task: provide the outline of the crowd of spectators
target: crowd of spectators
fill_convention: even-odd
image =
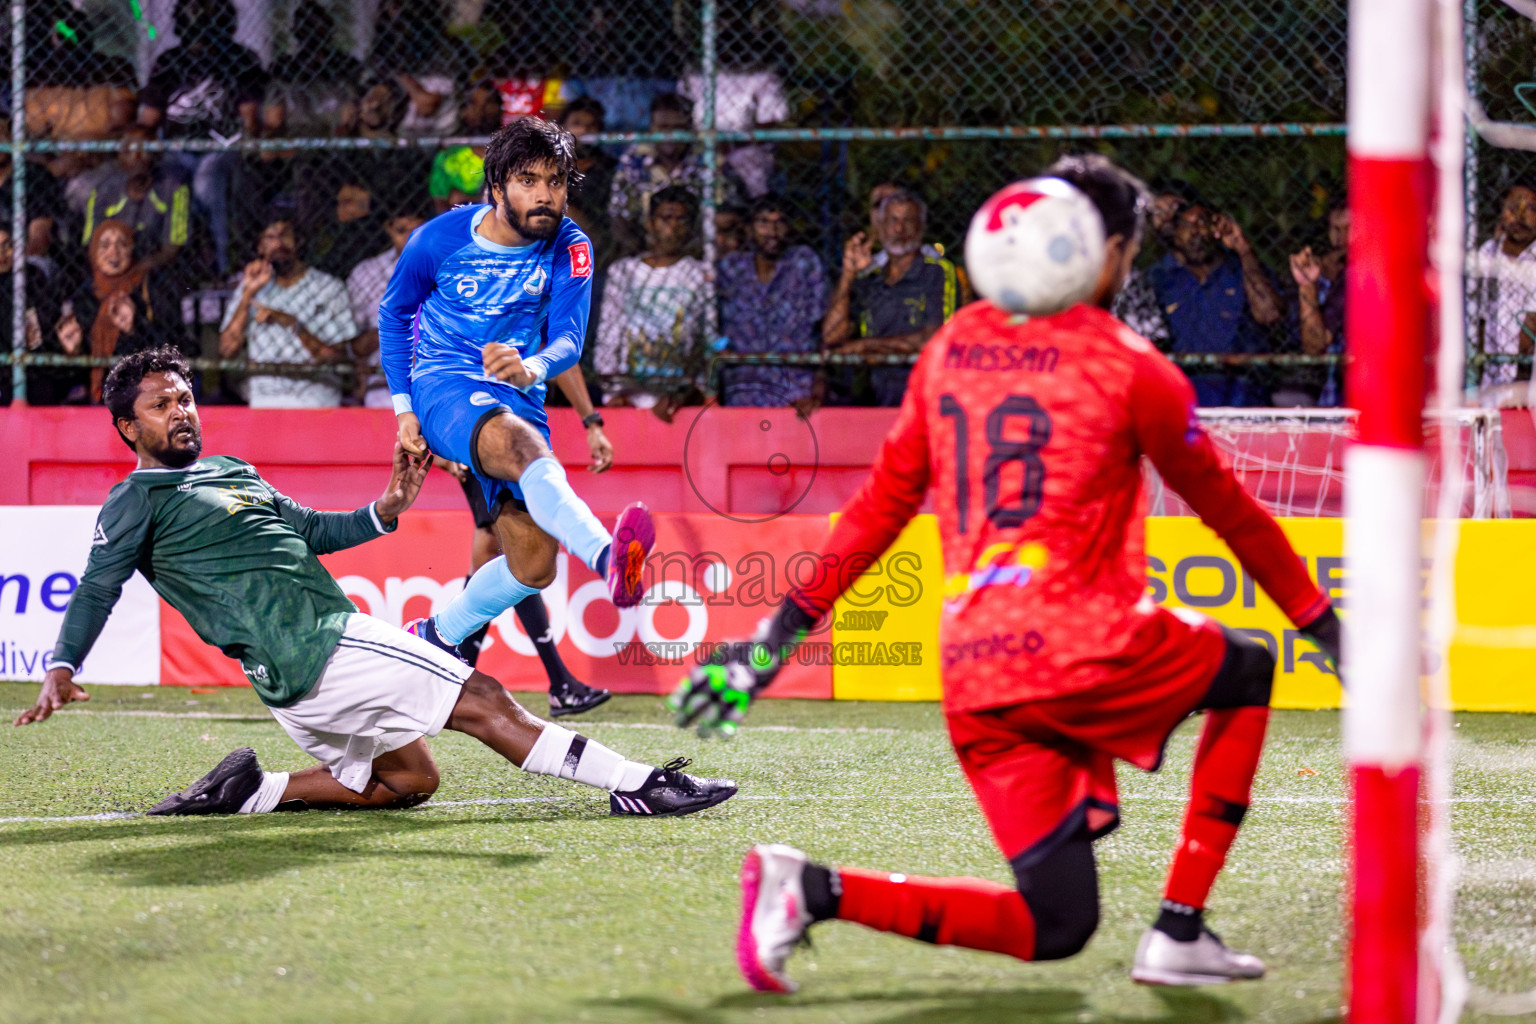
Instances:
[[[366,52],[352,53],[327,3],[299,0],[283,38],[263,57],[241,42],[233,0],[178,0],[173,42],[145,70],[99,52],[90,19],[63,0],[29,10],[27,129],[32,137],[117,142],[117,152],[35,154],[27,172],[27,236],[22,245],[0,232],[0,316],[12,322],[10,274],[18,258],[29,268],[23,344],[33,353],[108,356],[168,342],[197,355],[327,368],[310,375],[224,375],[213,398],[263,407],[389,406],[378,364],[377,305],[408,234],[430,217],[484,194],[484,136],[523,115],[551,116],[578,137],[578,182],[567,212],[592,237],[596,275],[588,352],[595,392],[605,404],[650,409],[665,420],[719,383],[721,402],[736,406],[899,405],[906,386],[908,358],[972,295],[964,272],[934,240],[957,235],[956,224],[931,231],[920,186],[877,183],[857,215],[869,225],[843,243],[841,266],[828,266],[809,244],[830,225],[806,223],[777,191],[784,179],[773,145],[723,145],[715,173],[713,269],[703,261],[701,210],[706,173],[701,148],[686,138],[608,149],[587,140],[608,129],[687,133],[702,126],[703,82],[696,71],[574,76],[541,55],[537,33],[512,23],[477,35],[451,32],[437,3],[383,0]],[[1312,246],[1289,255],[1289,266],[1267,266],[1238,221],[1182,181],[1157,182],[1143,257],[1116,306],[1117,315],[1169,353],[1334,355],[1343,351],[1347,206],[1334,205]],[[1510,188],[1494,236],[1470,257],[1469,337],[1483,352],[1531,353],[1536,323],[1536,185]],[[1345,400],[1339,366],[1279,366],[1236,362],[1187,368],[1202,405],[1336,406]],[[728,131],[780,124],[792,116],[782,80],[738,32],[716,83],[716,127]],[[39,365],[28,370],[29,400],[37,404],[99,402],[101,371]],[[236,150],[216,145],[236,139],[403,139],[455,137],[453,145]],[[714,354],[883,356],[864,365],[729,365],[714,382],[705,375]],[[583,43],[593,69],[628,30],[597,14]],[[1483,383],[1504,388],[1529,375],[1507,362],[1487,366]],[[0,153],[0,200],[8,200],[13,174],[9,155]],[[144,144],[196,140],[194,147],[148,152]]]

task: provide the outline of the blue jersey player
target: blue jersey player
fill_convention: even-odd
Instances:
[[[448,607],[411,625],[411,632],[461,656],[460,645],[482,625],[550,583],[555,577],[557,542],[605,579],[616,607],[639,604],[643,564],[654,544],[654,527],[644,504],[632,504],[621,513],[612,538],[570,486],[562,466],[552,455],[544,407],[545,382],[577,364],[587,328],[593,268],[591,241],[564,213],[575,162],[574,137],[549,122],[529,116],[494,134],[483,158],[492,203],[460,206],[414,231],[398,260],[378,312],[381,360],[393,397],[402,445],[411,453],[433,452],[471,468],[506,556],[484,564]]]

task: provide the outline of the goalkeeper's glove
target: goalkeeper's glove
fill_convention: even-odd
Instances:
[[[1314,642],[1328,659],[1334,671],[1339,674],[1341,685],[1343,680],[1341,669],[1341,623],[1331,606],[1300,631]]]
[[[786,600],[778,613],[761,621],[751,641],[733,643],[716,650],[709,662],[695,668],[665,701],[680,728],[695,728],[702,738],[730,739],[735,736],[752,701],[773,682],[789,655],[816,621],[791,600]]]

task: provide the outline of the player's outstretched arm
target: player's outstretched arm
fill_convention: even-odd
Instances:
[[[713,652],[709,661],[693,670],[666,700],[679,728],[694,728],[702,738],[730,739],[736,734],[752,701],[771,684],[797,645],[815,624],[819,617],[803,610],[793,599],[787,599],[774,615],[761,621],[752,639],[727,645]]]
[[[1193,388],[1182,373],[1148,346],[1148,354],[1140,360],[1131,396],[1131,412],[1140,450],[1147,454],[1162,477],[1229,546],[1246,572],[1265,590],[1297,628],[1314,639],[1338,667],[1340,626],[1328,598],[1307,575],[1304,564],[1273,517],[1244,489],[1221,454],[1197,420]]]
[[[573,366],[556,377],[556,382],[585,425],[596,412],[587,389],[586,380],[579,366]],[[600,416],[585,428],[592,462],[587,469],[595,474],[603,473],[611,467],[613,459],[613,449],[603,430]]]
[[[149,546],[152,512],[147,498],[129,480],[114,487],[99,513],[85,570],[67,606],[61,628],[37,702],[13,722],[18,726],[46,720],[53,712],[72,702],[90,699],[87,693],[73,682],[73,676],[91,650],[121,594],[122,587],[143,560]]]
[[[73,670],[67,666],[56,666],[47,672],[39,695],[34,705],[25,711],[12,723],[15,727],[43,721],[69,703],[90,700],[90,695],[73,681]]]
[[[278,512],[295,532],[299,534],[314,553],[323,555],[355,546],[395,530],[399,515],[409,508],[419,493],[430,465],[430,458],[410,455],[397,441],[394,451],[390,478],[380,499],[351,512],[329,512],[317,511],[300,505],[270,486]]]
[[[374,504],[375,513],[387,529],[392,529],[399,516],[409,509],[419,495],[432,462],[431,456],[419,456],[409,452],[397,441],[393,451],[391,473],[383,494]]]

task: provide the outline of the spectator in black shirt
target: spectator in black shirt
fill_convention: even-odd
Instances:
[[[87,255],[92,273],[63,307],[55,334],[64,352],[102,357],[128,354],[167,345],[185,350],[187,339],[178,297],[162,276],[149,272],[134,262],[134,233],[132,227],[121,220],[107,220],[96,226]],[[99,367],[89,370],[89,401],[99,404],[104,369]]]
[[[27,302],[23,331],[27,352],[59,352],[57,342],[50,346],[49,336],[57,317],[57,300],[55,290],[45,275],[29,273],[27,281]],[[82,401],[85,393],[84,376],[79,370],[55,367],[29,367],[27,371],[27,402],[34,405],[62,404],[74,383],[79,383],[78,395]],[[12,272],[15,251],[9,231],[0,230],[0,340],[0,351],[12,350],[14,299]],[[0,368],[0,406],[12,401],[13,369],[7,365]]]
[[[149,81],[140,94],[139,123],[159,131],[164,138],[210,137],[216,140],[260,136],[259,109],[269,80],[253,51],[235,41],[236,12],[229,0],[181,0],[174,17],[180,44],[156,59]],[[195,205],[207,217],[219,273],[228,271],[230,236],[230,191],[240,158],[235,151],[210,152],[169,152],[166,162],[190,177]]]
[[[577,169],[583,178],[570,189],[567,213],[593,241],[595,262],[600,269],[607,267],[612,247],[612,237],[608,206],[612,181],[617,160],[612,154],[595,145],[581,141],[584,137],[604,132],[606,111],[602,104],[593,98],[583,96],[571,101],[561,113],[558,123],[576,138]]]
[[[58,264],[54,243],[57,221],[65,207],[62,189],[58,181],[46,167],[29,159],[25,186],[27,225],[25,254],[29,273],[51,278],[57,274]],[[9,239],[14,186],[12,159],[8,151],[0,151],[0,223]],[[0,137],[9,138],[10,120],[0,117]]]
[[[344,280],[359,262],[374,255],[379,250],[379,239],[384,233],[384,221],[370,181],[359,175],[349,175],[336,191],[334,205],[314,229],[309,241],[305,263]]]
[[[956,267],[941,256],[924,255],[922,239],[927,227],[927,205],[912,192],[898,188],[881,199],[872,216],[885,259],[877,262],[870,239],[861,231],[845,243],[842,271],[822,326],[823,341],[828,351],[850,354],[916,354],[958,307],[961,291]],[[904,366],[881,366],[871,369],[870,382],[878,406],[898,406],[902,401],[911,368]]]
[[[337,46],[335,18],[316,0],[303,0],[294,13],[290,51],[275,60],[262,110],[263,133],[268,136],[330,137],[344,134],[345,121],[361,75],[361,63]]]
[[[384,0],[368,64],[373,71],[391,77],[407,93],[408,103],[398,128],[400,135],[451,135],[458,115],[458,91],[478,61],[473,52],[448,32],[438,5],[420,0]]]

